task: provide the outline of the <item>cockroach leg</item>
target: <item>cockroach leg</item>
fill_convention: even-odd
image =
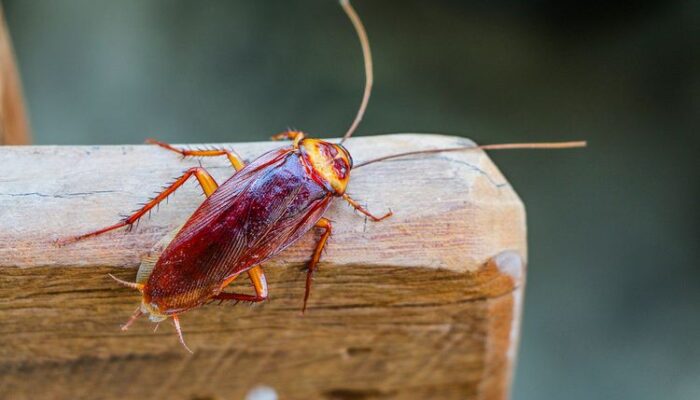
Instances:
[[[143,291],[143,284],[132,282],[125,281],[118,278],[111,274],[108,274],[109,278],[110,277],[117,282],[122,285],[130,288],[135,289],[141,292]]]
[[[358,203],[347,195],[348,194],[343,194],[343,198],[354,208],[361,213],[365,215],[371,219],[375,222],[381,221],[393,215],[393,213],[390,209],[384,216],[378,217],[372,214]]]
[[[248,271],[248,275],[250,280],[254,287],[255,292],[258,297],[263,299],[267,299],[268,295],[268,287],[265,275],[263,270],[261,266],[255,266]]]
[[[295,149],[299,147],[299,143],[304,139],[305,135],[302,131],[295,131],[289,130],[291,131],[287,131],[271,136],[271,140],[275,141],[284,140],[292,140],[294,144],[292,144]]]
[[[126,332],[129,328],[143,313],[140,306],[139,306],[125,324],[121,326],[121,330]]]
[[[238,302],[242,301],[247,302],[255,303],[256,302],[261,302],[267,299],[267,297],[262,297],[258,295],[252,295],[236,293],[222,292],[212,297],[212,300],[220,300],[220,303],[227,300]]]
[[[170,185],[166,189],[144,205],[142,208],[120,222],[102,229],[65,239],[59,240],[56,244],[60,246],[103,234],[119,228],[131,226],[136,222],[144,215],[174,192],[186,182],[191,176],[195,176],[207,196],[209,196],[219,187],[214,179],[204,168],[198,167],[194,167],[187,170],[183,175]]]
[[[320,259],[323,250],[332,232],[332,223],[326,218],[322,218],[316,223],[315,227],[325,229],[317,244],[311,259],[308,264],[308,267],[306,281],[305,293],[303,302],[302,313],[305,313],[308,299],[310,295],[311,286],[314,272]]]
[[[179,319],[178,315],[173,315],[173,320],[176,331],[180,342],[183,346],[188,352],[193,354],[192,350],[188,347],[184,340],[184,339],[179,321]]]
[[[256,293],[256,295],[251,295],[235,293],[222,292],[212,297],[213,300],[220,300],[220,302],[226,300],[254,302],[262,302],[268,298],[268,290],[266,278],[263,269],[259,266],[255,266],[248,271],[249,277]]]
[[[238,171],[243,168],[245,164],[241,158],[234,151],[225,149],[217,149],[195,150],[181,149],[173,146],[167,143],[158,141],[153,139],[147,139],[145,143],[156,145],[168,150],[181,154],[184,157],[192,156],[193,157],[203,157],[226,156],[236,171]]]

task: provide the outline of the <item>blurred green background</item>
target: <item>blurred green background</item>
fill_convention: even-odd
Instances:
[[[360,135],[399,132],[452,132],[483,143],[585,139],[591,144],[586,150],[492,154],[528,206],[530,261],[521,346],[513,399],[700,399],[700,259],[698,137],[700,97],[700,1],[383,1],[355,0],[355,5],[366,24],[375,56],[376,85]],[[36,144],[101,144],[138,143],[150,136],[172,142],[221,142],[262,140],[290,126],[324,137],[342,134],[353,117],[361,95],[363,79],[361,53],[353,29],[335,1],[330,1],[2,0],[21,70]]]

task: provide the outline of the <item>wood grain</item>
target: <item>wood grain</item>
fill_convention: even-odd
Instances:
[[[335,230],[315,280],[307,314],[299,316],[305,276],[301,269],[311,253],[315,232],[265,265],[272,299],[259,306],[209,305],[181,317],[185,336],[195,355],[189,355],[179,346],[171,326],[165,324],[152,334],[152,324],[140,320],[127,334],[118,329],[138,303],[138,293],[114,285],[107,272],[132,281],[140,258],[161,236],[181,223],[203,198],[194,183],[186,185],[161,210],[129,234],[119,232],[58,249],[53,240],[110,224],[188,167],[198,163],[151,146],[106,146],[102,147],[13,147],[0,149],[0,318],[0,392],[14,398],[100,398],[239,399],[260,384],[274,388],[281,399],[382,399],[387,398],[506,399],[514,361],[525,272],[526,246],[524,209],[514,190],[482,151],[440,154],[387,161],[353,171],[349,192],[377,213],[391,208],[396,214],[385,222],[371,223],[338,200],[329,211]],[[465,139],[434,135],[387,135],[353,139],[347,145],[356,162],[401,151],[465,145]],[[229,145],[248,160],[279,144],[266,142]],[[233,172],[224,160],[206,159],[200,161],[220,182]],[[249,291],[247,281],[233,283],[239,291]]]
[[[15,63],[15,59],[10,38],[5,21],[2,8],[0,5],[0,144],[16,145],[30,143],[30,133],[29,126],[26,115],[19,76]]]

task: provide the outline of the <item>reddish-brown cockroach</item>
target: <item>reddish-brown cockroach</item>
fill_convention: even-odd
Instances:
[[[334,198],[342,198],[358,211],[374,221],[380,221],[392,215],[391,211],[376,217],[345,193],[353,165],[352,157],[342,143],[351,137],[362,118],[369,99],[372,83],[372,60],[366,32],[359,18],[347,0],[340,0],[341,5],[351,21],[359,37],[365,62],[365,89],[357,115],[340,143],[308,138],[301,131],[288,131],[272,136],[273,140],[289,139],[293,144],[268,152],[246,165],[234,152],[222,149],[202,150],[185,150],[152,140],[147,141],[185,156],[226,156],[237,172],[220,187],[203,167],[192,168],[131,216],[111,226],[61,241],[64,244],[99,235],[120,228],[130,226],[192,177],[196,177],[207,198],[181,227],[162,240],[160,246],[164,248],[158,257],[144,259],[138,272],[136,282],[128,282],[112,277],[121,284],[140,291],[142,302],[122,329],[126,330],[140,316],[146,314],[154,323],[172,317],[180,341],[187,350],[179,323],[179,314],[215,300],[262,302],[269,294],[261,264],[292,244],[315,226],[323,231],[309,262],[302,310],[306,309],[313,276],[323,250],[332,231],[331,222],[323,216]],[[393,158],[420,154],[473,149],[540,148],[582,147],[583,142],[560,143],[511,144],[424,150],[392,155],[359,163],[354,168]],[[242,273],[247,273],[254,287],[255,295],[224,292],[225,288]]]

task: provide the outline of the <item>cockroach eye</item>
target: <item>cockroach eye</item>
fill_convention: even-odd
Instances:
[[[353,167],[353,162],[354,162],[352,157],[348,150],[341,144],[337,144],[338,148],[340,148],[343,152],[345,155],[347,159],[349,164],[348,166],[351,170]]]

